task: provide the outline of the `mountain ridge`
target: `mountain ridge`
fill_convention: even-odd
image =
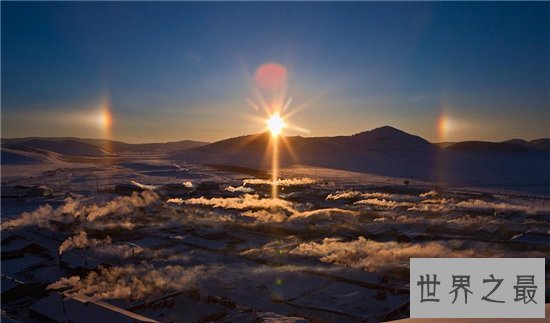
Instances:
[[[420,137],[389,126],[385,126],[347,136],[321,137],[288,136],[279,138],[279,152],[277,158],[280,167],[299,165],[336,169],[394,177],[459,185],[481,184],[486,185],[537,185],[550,186],[550,174],[547,170],[550,160],[550,153],[547,149],[550,139],[542,138],[528,142],[519,140],[496,143],[477,141],[454,143],[446,143],[446,147],[440,147]],[[58,146],[74,154],[66,145],[73,147],[87,147],[95,157],[81,160],[95,162],[109,156],[115,164],[118,159],[136,158],[135,152],[144,158],[152,157],[187,163],[236,166],[270,170],[272,163],[272,153],[270,142],[273,138],[270,133],[263,133],[234,137],[207,144],[194,142],[183,149],[177,144],[130,144],[100,139],[82,139],[76,144],[73,139],[61,138],[38,140],[40,144],[54,145],[50,151],[37,149],[37,141],[21,139],[2,139],[2,164],[39,163],[50,160],[60,160],[71,161],[80,159],[63,157],[67,151],[60,150]],[[126,156],[123,152],[129,150],[131,154]]]
[[[105,139],[70,137],[22,137],[20,138],[2,138],[2,147],[9,147],[14,148],[21,147],[36,148],[36,141],[41,141],[41,146],[45,142],[50,142],[54,143],[59,142],[76,142],[90,144],[98,147],[112,154],[114,153],[127,152],[142,152],[154,150],[175,151],[173,150],[193,148],[208,144],[208,142],[195,141],[191,140],[186,140],[158,143],[128,143],[120,141]]]

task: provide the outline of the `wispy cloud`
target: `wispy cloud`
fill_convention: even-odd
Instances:
[[[67,278],[63,278],[47,287],[47,289],[52,290],[67,288],[66,294],[81,294],[90,296],[97,299],[117,299],[138,300],[154,295],[161,295],[167,292],[180,290],[184,288],[191,288],[196,281],[205,276],[207,270],[213,270],[203,266],[184,267],[177,265],[169,265],[161,268],[157,268],[145,262],[137,265],[130,264],[122,267],[100,268],[97,272],[93,271],[83,278],[78,276],[74,276]]]
[[[279,179],[275,182],[277,186],[291,186],[308,185],[315,184],[317,180],[310,178],[291,178],[289,179]],[[259,179],[246,179],[244,180],[243,181],[243,185],[272,185],[273,181],[269,180]]]
[[[229,186],[225,188],[226,191],[231,192],[236,192],[249,193],[253,193],[254,191],[255,190],[249,187],[241,186],[234,187],[232,186]]]
[[[113,244],[112,239],[108,236],[104,239],[90,239],[85,231],[81,231],[80,233],[65,240],[59,247],[59,255],[61,255],[65,252],[74,248],[79,249],[92,248],[96,253],[109,256],[113,256],[119,258],[128,258],[140,253],[145,249],[140,247],[127,244]]]
[[[65,199],[65,204],[54,209],[49,205],[40,206],[38,209],[32,212],[23,212],[20,217],[2,223],[2,229],[16,228],[21,227],[35,225],[42,228],[51,228],[50,221],[55,221],[68,224],[77,221],[85,221],[92,222],[107,215],[120,215],[132,213],[136,208],[144,207],[158,200],[158,195],[151,191],[144,191],[140,193],[135,192],[130,196],[122,196],[106,202],[97,204],[93,203],[89,204],[83,201],[69,197]]]
[[[344,242],[336,238],[325,238],[320,243],[314,242],[303,243],[294,249],[290,251],[290,254],[317,258],[322,262],[333,263],[363,269],[367,271],[380,271],[407,265],[411,257],[472,257],[480,254],[476,250],[468,249],[459,249],[447,243],[441,242],[432,242],[415,244],[409,243],[399,243],[394,241],[388,242],[377,242],[360,237],[356,240],[348,241]]]

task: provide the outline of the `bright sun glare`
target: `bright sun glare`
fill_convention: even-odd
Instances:
[[[285,124],[279,113],[274,113],[267,121],[267,126],[273,136],[277,136],[281,134],[282,130],[285,126]]]

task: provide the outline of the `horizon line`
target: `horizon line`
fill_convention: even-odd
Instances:
[[[180,142],[185,141],[199,142],[201,143],[210,144],[226,140],[243,137],[266,134],[269,134],[269,130],[261,132],[238,135],[211,141],[206,140],[186,139],[177,139],[164,141],[146,142],[141,142],[130,140],[129,141],[113,138],[89,137],[81,137],[69,135],[61,136],[43,136],[39,135],[8,137],[0,136],[0,140],[12,140],[38,138],[43,139],[69,139],[92,140],[107,140],[129,144],[163,144]],[[522,140],[528,142],[543,139],[550,139],[550,137],[540,137],[529,139],[516,137],[502,140],[467,139],[455,140],[432,141],[425,138],[420,135],[414,134],[389,125],[382,126],[350,134],[343,134],[319,136],[286,135],[280,135],[286,137],[317,138],[345,137],[372,131],[377,129],[389,127],[405,133],[409,135],[416,136],[421,138],[432,144],[454,143],[474,141],[483,142],[501,143],[512,140]]]

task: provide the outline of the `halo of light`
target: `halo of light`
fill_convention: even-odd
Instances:
[[[257,68],[256,72],[254,77],[257,84],[260,88],[267,90],[274,90],[281,89],[285,85],[287,77],[287,69],[283,65],[276,63],[266,63]]]
[[[441,114],[437,121],[437,128],[438,140],[440,141],[444,141],[449,140],[449,135],[453,127],[452,123],[449,117],[445,114]]]
[[[110,98],[107,95],[101,102],[97,116],[97,120],[99,128],[101,129],[102,133],[104,139],[110,139],[112,134],[113,119],[113,115],[112,115]]]
[[[100,125],[104,130],[108,130],[111,128],[112,122],[112,116],[110,110],[107,106],[103,106],[101,110],[98,119],[98,121]]]

